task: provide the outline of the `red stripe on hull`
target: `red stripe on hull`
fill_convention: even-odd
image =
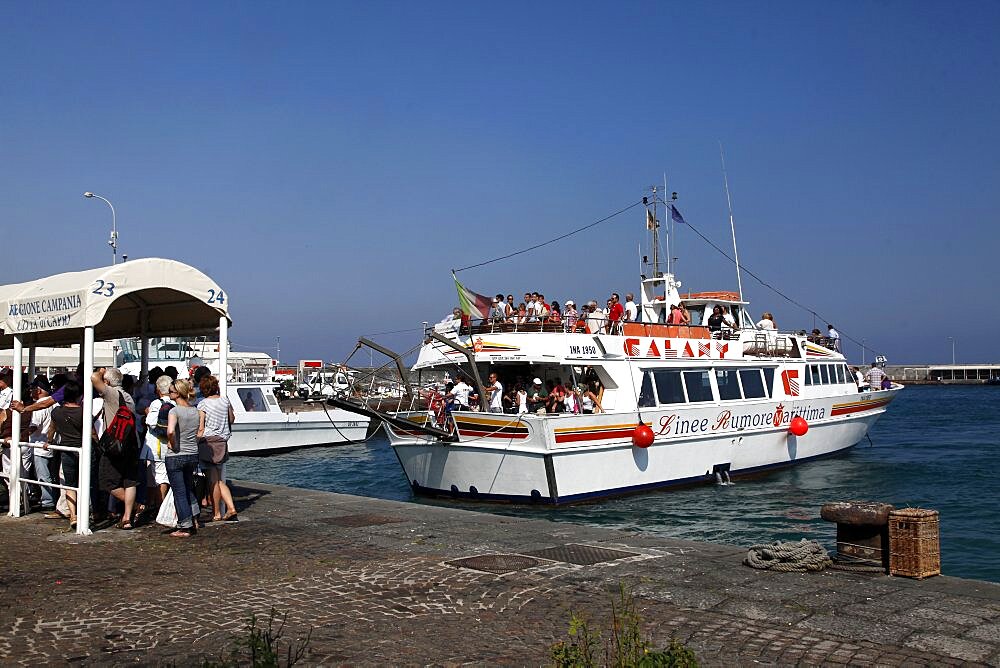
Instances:
[[[460,436],[481,437],[491,437],[501,439],[524,439],[528,437],[528,433],[508,433],[500,431],[489,431],[465,430],[460,428],[459,431]]]
[[[831,412],[831,416],[835,416],[855,413],[870,410],[881,407],[889,403],[889,399],[875,402],[841,408],[834,408]]]
[[[627,437],[632,435],[633,429],[606,431],[596,432],[584,432],[556,435],[555,439],[557,443],[586,441],[593,440],[601,440],[605,439]]]

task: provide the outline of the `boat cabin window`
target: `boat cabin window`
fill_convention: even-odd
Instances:
[[[737,370],[730,368],[725,369],[716,369],[715,371],[720,400],[737,400],[742,398],[738,377]]]
[[[826,385],[830,384],[829,365],[821,365],[820,368],[821,376],[821,380],[822,384]]]
[[[237,392],[241,405],[246,412],[259,412],[268,410],[262,390],[259,388],[238,388]]]
[[[705,305],[691,305],[687,307],[689,312],[691,321],[690,324],[694,326],[699,326],[704,324],[704,313]]]
[[[774,381],[775,369],[770,367],[765,367],[763,370],[765,381],[765,388],[769,397],[773,397],[773,385]]]
[[[765,390],[762,374],[760,369],[740,369],[739,374],[743,390],[743,396],[748,399],[757,398],[766,398],[767,394]]]
[[[649,373],[643,373],[640,393],[638,401],[638,405],[640,408],[647,407],[652,407],[656,405],[656,399],[653,394],[653,387]]]
[[[845,379],[845,371],[843,365],[839,365],[835,366],[837,378],[837,382],[842,384],[846,382]]]
[[[658,370],[653,372],[656,386],[657,395],[660,404],[672,404],[685,403],[685,398],[680,371],[674,371]]]
[[[809,374],[811,378],[811,385],[820,385],[821,383],[820,371],[819,370],[818,365],[809,365]]]
[[[712,401],[713,397],[709,372],[706,370],[698,370],[696,371],[686,371],[682,372],[689,402],[699,402]]]

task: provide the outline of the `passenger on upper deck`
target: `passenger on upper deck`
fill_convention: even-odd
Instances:
[[[560,324],[562,321],[562,316],[559,305],[557,301],[553,300],[551,307],[550,312],[547,318],[546,317],[546,322],[553,324]]]
[[[729,307],[725,305],[721,306],[724,323],[724,326],[734,330],[738,329],[737,323],[735,318],[731,312]]]
[[[592,300],[587,303],[588,314],[586,317],[587,325],[590,333],[597,334],[603,332],[604,328],[605,318],[604,312],[599,309],[596,302]]]
[[[673,304],[670,308],[670,313],[667,320],[667,324],[672,325],[679,325],[683,324],[683,317],[682,312],[679,305]]]
[[[543,293],[538,293],[538,298],[536,301],[536,311],[540,320],[544,321],[547,318],[551,311],[550,305],[545,300]]]
[[[608,334],[621,334],[622,330],[621,326],[625,316],[625,312],[624,308],[620,302],[620,298],[618,293],[612,293],[611,297],[608,301],[609,305],[608,318]]]
[[[831,343],[834,351],[841,352],[840,339],[840,334],[831,324],[827,324],[828,332],[827,336]]]
[[[564,324],[564,329],[567,331],[574,331],[579,317],[579,315],[577,311],[573,300],[567,300],[565,303],[564,316],[563,320]]]
[[[455,307],[451,313],[443,318],[435,327],[435,331],[444,334],[452,333],[459,334],[461,327],[463,318],[463,314],[460,308]]]
[[[504,323],[507,319],[505,305],[502,294],[498,294],[493,299],[489,316],[490,320],[495,323]]]
[[[637,306],[634,302],[634,295],[631,293],[626,293],[626,301],[624,305],[625,315],[625,322],[634,322],[638,320],[638,311]]]
[[[807,340],[811,342],[818,343],[822,337],[820,330],[818,328],[814,328],[807,337]]]
[[[721,336],[721,331],[725,322],[722,313],[721,305],[714,306],[712,315],[708,319],[708,327],[714,338]]]
[[[530,317],[528,313],[526,304],[522,302],[518,306],[517,311],[512,319],[515,325],[522,325],[530,321]]]
[[[764,312],[760,321],[756,325],[758,329],[771,330],[777,330],[777,328],[773,318],[773,315],[769,312]]]
[[[690,312],[688,310],[684,302],[683,301],[679,303],[679,307],[681,312],[682,323],[681,324],[690,326],[692,321]]]

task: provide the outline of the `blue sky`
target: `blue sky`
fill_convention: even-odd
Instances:
[[[666,176],[685,218],[721,246],[729,247],[728,217],[718,144],[725,148],[742,261],[759,275],[894,362],[950,362],[952,336],[959,362],[998,361],[989,339],[1000,327],[996,306],[1000,124],[1000,3],[972,1],[952,4],[907,1],[840,3],[444,3],[245,2],[185,3],[1,3],[0,50],[5,64],[0,112],[0,211],[5,239],[0,284],[109,264],[110,211],[102,202],[81,197],[87,189],[111,199],[118,213],[121,253],[179,259],[210,273],[230,294],[234,341],[245,349],[272,351],[280,335],[283,363],[305,358],[342,359],[360,335],[415,328],[448,314],[456,299],[449,271],[556,237],[634,202]],[[468,287],[482,293],[539,291],[564,303],[638,290],[638,246],[646,240],[641,211],[637,210],[564,242],[459,275]],[[674,250],[679,278],[693,290],[736,289],[733,267],[688,230],[679,229]],[[745,277],[744,290],[754,313],[771,310],[781,328],[813,328],[813,317]],[[378,338],[404,351],[418,341],[415,330]],[[860,347],[848,344],[848,356],[860,360]]]

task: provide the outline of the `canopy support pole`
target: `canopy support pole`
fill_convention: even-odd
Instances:
[[[30,343],[28,350],[28,359],[27,366],[28,378],[33,381],[36,374],[36,347],[34,343]]]
[[[219,375],[220,393],[222,397],[227,397],[228,375],[228,353],[229,349],[228,338],[228,317],[224,315],[219,318]]]
[[[22,492],[20,480],[22,463],[20,441],[20,431],[22,416],[19,411],[9,409],[12,427],[8,457],[10,463],[9,476],[9,515],[16,518],[21,516],[21,502]],[[21,336],[13,336],[12,381],[13,400],[19,401],[22,397],[22,362],[23,348]]]
[[[82,345],[83,365],[81,377],[83,394],[82,400],[83,422],[82,441],[78,467],[79,473],[77,495],[77,535],[90,535],[91,475],[91,467],[93,444],[92,440],[93,420],[93,385],[92,374],[94,370],[94,327],[85,327],[84,332],[84,340]]]

